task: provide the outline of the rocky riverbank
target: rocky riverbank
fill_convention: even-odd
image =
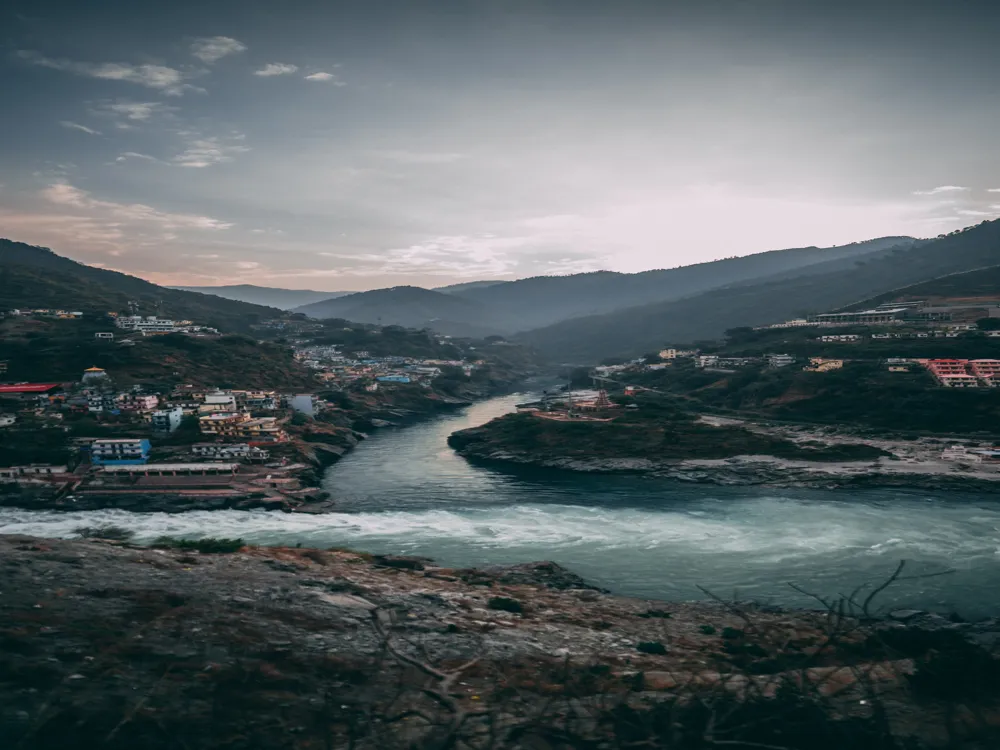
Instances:
[[[553,428],[547,420],[535,419],[543,425],[543,440],[523,429],[530,416],[503,417],[480,427],[453,432],[448,443],[464,458],[489,464],[526,466],[593,474],[637,474],[672,479],[686,483],[731,486],[755,486],[828,489],[867,487],[895,487],[919,489],[1000,492],[1000,471],[990,464],[965,464],[940,459],[941,441],[930,439],[905,442],[829,433],[825,431],[754,424],[740,420],[703,418],[701,430],[727,430],[760,436],[764,445],[769,443],[785,453],[807,455],[810,451],[827,453],[823,461],[776,455],[739,453],[739,445],[723,444],[720,451],[734,454],[717,458],[720,446],[707,442],[707,457],[661,458],[657,453],[671,454],[674,445],[656,446],[643,445],[610,433],[611,425],[574,424],[575,431],[556,436],[545,434]],[[850,453],[867,448],[872,454],[861,460],[850,460]],[[839,450],[845,453],[845,460],[830,460]],[[609,439],[602,442],[600,432],[607,431]],[[553,423],[557,429],[565,430],[565,425]],[[630,426],[618,429],[627,433]]]
[[[874,732],[889,731],[908,747],[979,747],[1000,728],[998,663],[987,654],[1000,637],[1000,622],[955,623],[939,616],[903,611],[877,623],[821,611],[791,611],[740,602],[658,602],[610,596],[550,562],[479,570],[445,569],[426,560],[333,550],[245,548],[227,554],[189,549],[135,547],[123,542],[69,541],[0,536],[0,563],[4,581],[0,607],[0,733],[17,747],[200,748],[386,748],[463,746],[493,730],[495,748],[632,747],[618,742],[626,725],[651,747],[667,747],[656,718],[667,710],[696,739],[683,747],[709,748],[713,730],[771,746],[784,732],[783,748],[859,747]],[[763,720],[795,704],[806,716],[785,716],[775,731],[743,735],[741,727],[751,715]],[[791,729],[800,719],[808,724],[812,744],[798,744]],[[718,719],[690,710],[692,699],[719,711]],[[451,732],[469,741],[441,746]],[[562,732],[581,742],[548,742]],[[949,745],[949,733],[966,743]]]

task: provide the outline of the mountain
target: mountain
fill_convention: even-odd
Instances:
[[[351,294],[351,292],[329,292],[309,290],[298,290],[257,286],[246,284],[223,286],[187,286],[169,287],[173,289],[217,296],[222,298],[286,310],[324,300],[331,299]]]
[[[850,309],[864,309],[890,302],[923,301],[940,302],[947,300],[955,302],[976,300],[991,301],[1000,300],[1000,264],[991,267],[979,268],[969,271],[953,273],[881,294],[850,306]]]
[[[490,324],[490,312],[481,305],[458,296],[411,286],[400,286],[357,293],[296,308],[295,312],[322,319],[341,318],[360,323],[405,326],[411,328],[429,328],[446,335],[477,337],[499,332],[499,327]]]
[[[631,274],[604,271],[566,276],[537,277],[456,292],[457,296],[480,303],[491,311],[494,324],[510,332],[533,329],[571,318],[614,311],[623,308],[687,297],[714,288],[789,273],[809,273],[809,267],[838,263],[852,265],[855,259],[901,244],[913,243],[914,239],[905,237],[888,237],[837,247],[812,247],[772,251],[676,268]]]
[[[159,286],[130,275],[85,265],[58,255],[49,249],[0,238],[0,309],[52,307],[101,314],[111,311],[128,314],[130,302],[138,303],[140,314],[186,319],[227,332],[249,331],[251,324],[281,315],[278,309]]]
[[[399,287],[372,291],[293,309],[314,317],[341,317],[360,322],[395,322],[406,325],[426,325],[441,333],[459,335],[509,334],[541,327],[571,318],[612,311],[645,303],[671,300],[734,283],[779,275],[827,272],[836,267],[849,267],[858,259],[913,240],[905,237],[888,237],[839,247],[823,248],[813,247],[775,251],[676,268],[631,274],[606,271],[555,277],[538,277],[506,282],[478,282],[416,292],[417,287]],[[456,298],[465,301],[466,305],[455,304]]]
[[[460,283],[439,287],[434,287],[432,291],[436,291],[450,294],[454,294],[501,284],[510,283],[510,282],[499,280],[485,280],[479,281]]]
[[[737,284],[677,300],[627,308],[606,314],[576,318],[521,334],[518,339],[561,361],[588,363],[608,357],[635,356],[662,348],[665,343],[677,344],[718,337],[728,328],[765,325],[804,315],[859,304],[877,295],[950,274],[992,266],[1000,256],[1000,221],[992,221],[934,240],[904,243],[856,258],[847,268],[840,262],[803,268],[798,275],[780,274],[774,279]]]

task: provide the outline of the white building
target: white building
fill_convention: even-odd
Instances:
[[[190,325],[191,321],[176,321],[169,319],[163,319],[156,316],[149,316],[145,317],[144,316],[120,316],[116,318],[115,325],[119,328],[127,330],[132,330],[144,333],[167,333],[176,331],[179,327],[183,326]]]
[[[207,407],[211,407],[211,411],[237,411],[237,402],[235,394],[229,391],[216,391],[205,394],[204,405]]]
[[[771,354],[767,355],[768,366],[776,368],[787,366],[792,364],[796,361],[793,356],[786,354]]]
[[[181,407],[177,406],[169,409],[155,411],[150,415],[151,425],[154,432],[168,433],[176,430],[180,426],[183,416],[183,411]]]
[[[208,443],[200,443],[192,446],[192,453],[196,456],[207,458],[229,460],[241,458],[251,460],[266,460],[271,456],[268,450],[244,443],[232,444]]]

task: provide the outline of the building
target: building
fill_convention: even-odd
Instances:
[[[151,427],[154,432],[165,433],[171,433],[178,429],[181,423],[183,416],[183,408],[176,406],[171,408],[155,411],[150,415]]]
[[[86,384],[91,384],[106,381],[108,375],[106,371],[101,368],[96,367],[92,367],[85,370],[81,379],[81,383]]]
[[[795,361],[795,358],[787,354],[768,354],[766,357],[769,367],[776,368],[792,365]]]
[[[403,375],[382,375],[380,376],[376,376],[376,380],[380,382],[393,383],[411,383],[411,377]]]
[[[87,404],[89,412],[99,414],[103,413],[112,414],[119,414],[120,410],[117,397],[111,394],[97,394],[88,397]]]
[[[0,397],[13,398],[24,400],[35,399],[52,395],[54,391],[60,389],[61,385],[57,383],[22,383],[14,385],[0,385]]]
[[[969,373],[968,368],[969,360],[947,359],[926,360],[925,366],[942,386],[956,388],[973,388],[980,387],[980,383],[977,377]]]
[[[810,357],[810,365],[803,367],[803,370],[809,372],[827,372],[842,369],[844,365],[844,360],[840,359],[828,359],[820,357]]]
[[[189,476],[227,474],[236,474],[239,470],[239,464],[233,463],[161,463],[159,464],[148,464],[140,466],[120,465],[108,465],[102,467],[101,472],[106,475],[133,476]]]
[[[111,332],[98,332],[94,334],[94,338],[98,340],[107,341],[114,341],[114,334]]]
[[[848,342],[856,342],[861,340],[863,336],[851,334],[844,335],[826,335],[819,337],[820,341],[825,343]]]
[[[159,406],[159,398],[155,395],[129,394],[120,400],[120,405],[122,409],[132,411],[147,411],[155,409]]]
[[[965,445],[953,444],[943,450],[941,456],[941,460],[975,463],[983,463],[983,458],[981,455],[969,452]]]
[[[816,315],[809,318],[809,322],[816,323],[820,325],[844,325],[859,324],[863,325],[882,324],[891,324],[901,322],[907,315],[911,308],[900,306],[891,307],[853,312],[828,313]]]
[[[145,317],[135,315],[131,316],[120,316],[116,318],[115,324],[118,328],[145,333],[168,333],[177,331],[181,327],[191,325],[191,321],[177,321],[150,316]]]
[[[972,360],[969,364],[973,375],[979,379],[982,383],[988,387],[995,387],[1000,386],[1000,360],[986,359]]]
[[[285,442],[288,436],[280,427],[276,418],[272,417],[256,418],[251,418],[249,414],[238,412],[220,412],[199,417],[199,428],[202,434],[236,438],[251,443]]]
[[[234,444],[208,443],[200,443],[192,446],[192,453],[197,457],[227,460],[238,459],[245,459],[249,461],[264,461],[270,458],[270,451],[244,443]]]
[[[148,439],[141,438],[120,438],[116,439],[97,439],[90,446],[91,463],[98,465],[107,465],[114,466],[146,464],[150,450],[150,443]]]
[[[227,391],[213,391],[205,394],[203,402],[206,408],[210,407],[210,410],[217,411],[235,411],[238,409],[236,396],[233,392]]]
[[[272,411],[278,408],[279,402],[277,394],[273,391],[247,391],[237,390],[232,392],[236,400],[236,408],[253,411]]]
[[[66,474],[69,471],[67,465],[33,464],[28,465],[7,467],[0,467],[0,480],[16,480],[24,478],[43,478]]]

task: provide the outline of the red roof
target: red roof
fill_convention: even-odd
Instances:
[[[61,383],[44,383],[40,384],[0,385],[0,394],[9,393],[44,393],[54,389],[60,387]]]

